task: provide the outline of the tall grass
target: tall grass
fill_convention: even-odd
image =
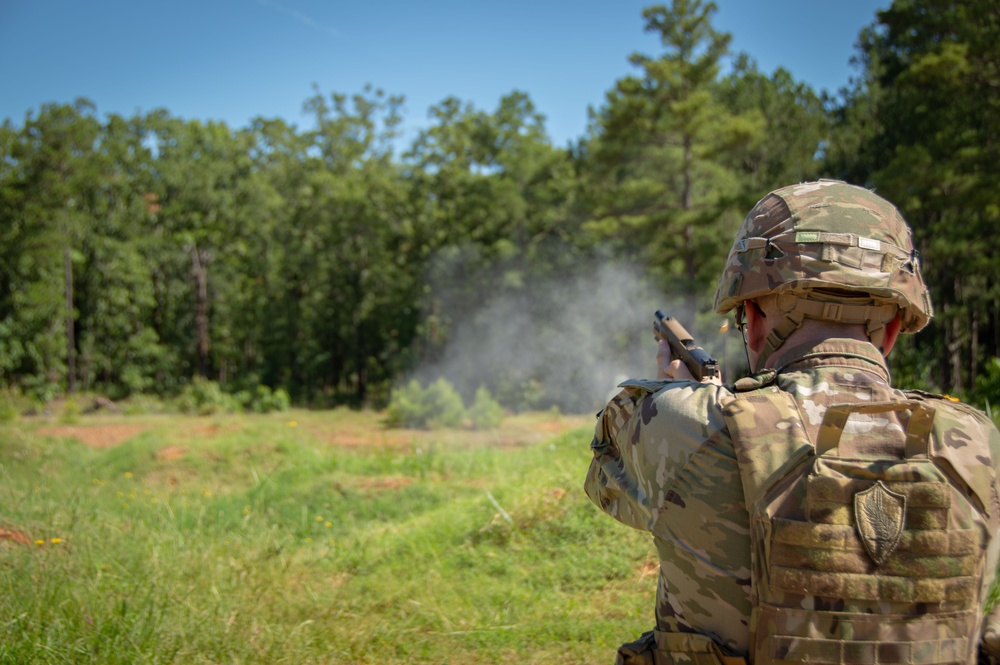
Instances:
[[[541,440],[508,432],[533,423],[520,423],[492,435],[450,431],[412,434],[410,441],[389,440],[374,415],[336,412],[202,418],[144,417],[145,431],[117,446],[96,450],[71,439],[39,435],[37,423],[0,425],[0,528],[26,536],[30,544],[0,540],[0,663],[610,663],[617,645],[651,626],[655,577],[645,572],[655,557],[646,535],[620,527],[590,504],[580,489],[589,458],[589,427]],[[330,434],[347,429],[369,437],[368,445],[331,445]],[[123,416],[100,423],[136,422]]]

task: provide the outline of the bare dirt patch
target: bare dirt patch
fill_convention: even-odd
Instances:
[[[76,439],[85,445],[95,448],[108,448],[121,444],[148,429],[149,425],[127,424],[103,424],[90,426],[78,425],[67,425],[42,428],[38,430],[38,434],[45,436]]]
[[[186,450],[180,446],[172,445],[168,445],[158,450],[155,454],[155,458],[162,460],[175,460],[181,458],[186,454]]]
[[[385,431],[376,429],[364,430],[356,430],[344,428],[309,427],[309,431],[319,439],[333,446],[352,448],[376,446],[390,448],[403,448],[411,445],[413,438],[406,430]]]
[[[3,528],[0,528],[0,545],[8,544],[31,545],[32,541],[30,537],[24,533],[20,531]]]
[[[412,478],[393,476],[382,477],[374,476],[364,476],[355,478],[351,480],[350,485],[358,489],[367,490],[397,490],[409,485],[413,482]]]
[[[192,426],[186,428],[186,435],[195,439],[210,439],[224,434],[237,433],[243,428],[238,424],[228,424],[226,425],[197,423]]]
[[[426,449],[439,445],[451,448],[488,446],[503,448],[516,448],[531,445],[579,427],[593,423],[593,416],[566,415],[540,412],[528,414],[518,414],[507,417],[497,429],[480,431],[464,429],[446,429],[424,430],[400,428],[396,429],[387,428],[376,419],[351,417],[339,419],[328,424],[307,426],[308,431],[319,440],[333,446],[349,448],[365,448]]]

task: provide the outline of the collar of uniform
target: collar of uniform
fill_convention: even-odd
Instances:
[[[889,372],[884,356],[870,343],[852,339],[833,338],[817,343],[794,346],[786,350],[780,350],[774,355],[771,364],[778,373],[815,367],[837,365],[841,366],[845,365],[872,372],[889,381]]]

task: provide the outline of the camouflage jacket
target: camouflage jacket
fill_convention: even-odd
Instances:
[[[668,632],[697,632],[710,636],[735,655],[747,655],[751,606],[751,548],[747,509],[733,442],[724,422],[724,408],[734,400],[734,388],[684,381],[658,380],[654,381],[627,381],[599,415],[591,448],[594,455],[585,484],[586,494],[603,510],[625,524],[652,533],[660,561],[656,611],[657,629]],[[771,361],[778,373],[774,384],[794,397],[813,441],[830,404],[907,399],[904,393],[891,387],[884,359],[871,344],[845,339],[832,339],[815,346],[781,348]],[[943,408],[960,411],[959,418],[975,419],[974,431],[990,431],[992,459],[973,462],[995,468],[1000,457],[1000,437],[986,417],[963,405],[935,399]],[[889,422],[872,418],[847,424],[871,434]],[[753,389],[752,379],[739,381],[739,389]],[[983,586],[991,584],[994,572],[989,569]],[[990,472],[995,487],[997,474]]]

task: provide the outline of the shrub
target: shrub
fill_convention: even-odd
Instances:
[[[182,391],[176,402],[178,409],[185,413],[194,413],[200,415],[209,415],[221,412],[244,412],[265,413],[288,410],[292,404],[287,392],[282,387],[273,391],[266,385],[257,385],[254,390],[242,390],[234,394],[227,394],[216,382],[197,377]]]
[[[146,394],[132,394],[122,404],[122,412],[126,415],[139,415],[161,413],[169,412],[171,409],[168,403],[164,403],[161,399],[155,396]]]
[[[504,409],[493,397],[485,386],[480,386],[475,393],[474,402],[468,411],[468,416],[473,428],[478,430],[491,429],[498,427],[504,415]]]
[[[287,392],[282,388],[273,391],[267,386],[262,384],[257,386],[252,398],[246,408],[248,410],[257,413],[268,413],[274,411],[287,411],[290,406],[290,398]]]
[[[456,427],[461,425],[465,416],[465,409],[462,398],[450,382],[443,378],[439,378],[427,388],[428,412],[429,417],[427,424],[433,427],[441,426],[446,427]]]
[[[390,426],[403,426],[419,428],[454,427],[461,425],[465,415],[465,409],[461,397],[449,381],[440,378],[425,388],[420,385],[418,381],[412,380],[404,387],[392,391],[387,412],[387,421]]]
[[[78,424],[81,413],[81,408],[75,398],[68,398],[65,402],[60,420],[62,423],[69,424]]]
[[[397,389],[393,389],[390,396],[390,402],[387,408],[387,424],[392,427],[400,427],[409,426],[416,427],[426,425],[427,418],[424,392],[418,381],[414,379],[404,386]]]
[[[195,377],[182,391],[177,400],[177,408],[184,413],[203,415],[209,415],[221,412],[237,410],[239,405],[234,397],[223,392],[217,382],[208,380],[200,377]]]
[[[12,395],[4,392],[0,392],[0,424],[15,422],[18,417],[18,411]]]

